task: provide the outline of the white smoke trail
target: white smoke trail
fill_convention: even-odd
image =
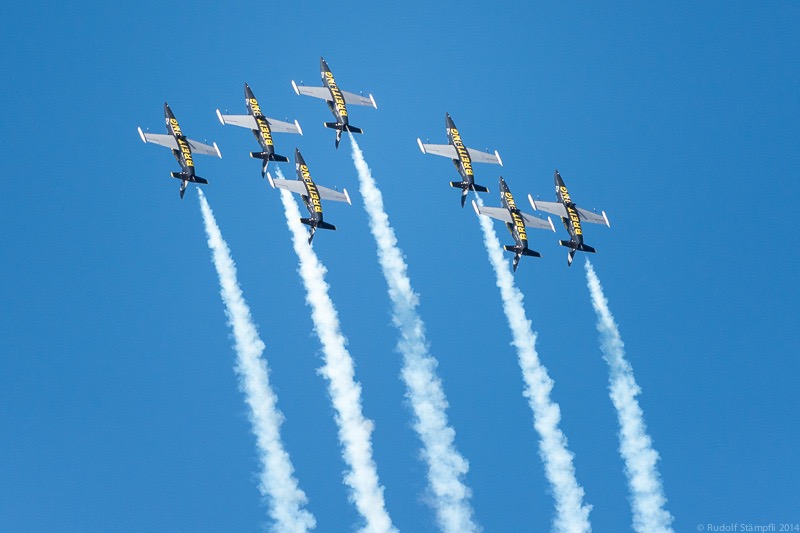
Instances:
[[[478,216],[489,258],[495,272],[503,303],[503,308],[513,335],[513,344],[517,350],[521,369],[526,387],[524,393],[534,414],[534,426],[540,436],[539,452],[544,464],[546,476],[551,486],[555,500],[557,513],[554,522],[556,530],[564,532],[586,532],[591,530],[589,516],[592,506],[583,503],[584,491],[576,479],[572,453],[567,448],[567,439],[559,427],[560,407],[549,398],[554,383],[540,362],[535,346],[537,335],[531,330],[531,322],[527,319],[523,303],[523,295],[515,286],[513,275],[503,254],[503,250],[494,230],[491,218],[484,216]],[[482,206],[482,201],[478,197],[477,202]]]
[[[280,438],[280,427],[283,421],[283,416],[276,406],[277,398],[269,385],[269,370],[266,362],[261,356],[265,347],[259,336],[237,280],[237,272],[228,247],[222,236],[211,209],[202,192],[198,189],[200,204],[209,246],[213,255],[213,261],[219,277],[222,298],[226,308],[226,314],[234,335],[240,389],[244,392],[250,411],[250,420],[253,432],[256,437],[262,469],[259,487],[262,496],[268,503],[270,516],[275,520],[274,531],[285,533],[300,533],[316,527],[316,521],[312,514],[303,508],[308,501],[293,475],[293,466]]]
[[[659,456],[653,448],[651,439],[647,433],[642,410],[636,398],[641,391],[635,380],[630,363],[625,359],[624,346],[600,284],[591,263],[586,260],[587,281],[593,305],[597,315],[597,328],[600,335],[601,348],[609,368],[609,382],[610,396],[618,415],[620,446],[620,453],[625,463],[625,469],[628,480],[633,514],[633,528],[640,533],[659,533],[672,532],[671,524],[674,518],[664,508],[666,500],[656,466]]]
[[[402,336],[397,346],[404,359],[402,375],[415,418],[414,427],[423,443],[422,455],[428,466],[428,483],[440,528],[447,533],[466,533],[480,531],[480,527],[472,520],[473,511],[469,502],[471,491],[462,480],[468,470],[468,463],[457,451],[454,444],[455,432],[448,424],[446,412],[448,405],[439,379],[436,374],[437,361],[429,353],[423,323],[416,310],[418,299],[412,288],[407,273],[407,266],[397,245],[397,240],[384,209],[381,192],[377,187],[360,149],[350,133],[353,160],[359,176],[360,188],[370,220],[370,228],[378,246],[378,257],[388,286],[393,308],[393,321]]]
[[[345,475],[345,482],[351,489],[350,498],[366,522],[364,531],[372,533],[397,532],[386,510],[383,493],[384,488],[380,486],[376,466],[372,457],[371,435],[373,428],[373,422],[363,417],[361,403],[361,386],[354,381],[354,363],[346,347],[346,340],[340,330],[338,314],[328,294],[328,286],[324,279],[326,270],[309,244],[307,232],[299,220],[300,213],[291,192],[281,189],[281,199],[283,203],[288,226],[292,234],[293,246],[299,260],[299,269],[307,293],[306,300],[312,310],[312,318],[315,330],[322,344],[325,363],[320,371],[329,382],[329,391],[336,414],[339,438],[343,448],[342,455],[350,470]],[[283,176],[277,170],[278,178]]]

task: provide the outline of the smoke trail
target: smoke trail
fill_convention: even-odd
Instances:
[[[666,501],[656,463],[659,457],[653,448],[651,438],[647,434],[642,410],[635,397],[642,391],[635,381],[630,363],[625,359],[624,348],[617,326],[610,312],[599,281],[588,259],[586,263],[587,282],[598,321],[597,326],[604,358],[609,366],[609,386],[612,402],[617,411],[620,428],[620,453],[625,463],[633,513],[633,528],[639,533],[652,533],[673,532],[671,525],[674,518],[663,507]]]
[[[544,464],[547,478],[551,486],[555,500],[557,513],[554,522],[556,530],[566,532],[590,532],[589,514],[592,506],[583,504],[584,490],[576,480],[572,454],[567,448],[567,440],[560,428],[560,407],[549,398],[554,383],[540,362],[535,348],[536,336],[531,329],[531,322],[527,319],[523,304],[523,295],[515,286],[513,275],[509,269],[491,220],[485,216],[478,216],[489,258],[495,272],[503,303],[503,307],[513,336],[513,344],[516,348],[526,388],[524,393],[534,414],[534,426],[540,436],[539,452]],[[482,201],[478,197],[477,202],[482,206]]]
[[[293,533],[305,532],[317,525],[312,514],[303,508],[308,501],[293,475],[293,467],[280,439],[280,426],[283,421],[283,416],[276,406],[277,399],[269,384],[269,370],[266,362],[261,356],[265,347],[259,336],[237,280],[237,272],[228,247],[222,236],[205,196],[198,187],[199,200],[209,245],[220,282],[221,295],[226,307],[226,314],[234,335],[240,389],[244,392],[250,411],[250,420],[253,432],[256,437],[262,469],[259,487],[262,496],[268,503],[270,516],[275,520],[274,531]]]
[[[381,192],[377,187],[361,151],[352,134],[350,134],[353,160],[359,176],[360,188],[370,220],[370,228],[378,246],[378,255],[393,306],[393,322],[402,335],[397,347],[405,359],[401,373],[407,389],[406,395],[409,399],[415,416],[414,427],[423,443],[422,455],[428,466],[428,481],[440,528],[447,533],[466,533],[480,531],[480,527],[472,520],[473,511],[469,502],[471,491],[462,480],[468,470],[468,463],[454,447],[455,432],[448,424],[446,412],[448,405],[439,379],[436,374],[437,361],[429,353],[423,323],[416,310],[418,299],[411,286],[407,273],[407,266],[397,245],[397,240],[384,210]]]
[[[383,489],[379,482],[376,466],[373,460],[371,438],[373,423],[363,416],[361,406],[361,386],[354,381],[354,368],[353,361],[345,346],[346,340],[340,331],[338,314],[328,294],[328,286],[324,279],[326,270],[307,241],[307,233],[299,220],[300,216],[297,204],[289,191],[281,189],[281,197],[284,207],[288,226],[292,234],[293,246],[299,260],[300,271],[307,293],[306,300],[312,310],[312,318],[315,330],[322,344],[325,363],[320,371],[329,382],[329,391],[336,413],[339,439],[343,446],[342,455],[350,470],[345,474],[345,482],[351,489],[350,497],[366,522],[365,532],[396,532],[385,508]],[[283,175],[277,170],[278,177]]]

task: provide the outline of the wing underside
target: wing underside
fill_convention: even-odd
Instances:
[[[456,160],[458,157],[455,147],[450,144],[428,144],[422,143],[420,139],[417,139],[421,152],[445,157]]]
[[[270,177],[270,184],[275,188],[285,189],[291,192],[302,195],[308,195],[308,191],[304,183],[298,180],[290,180]],[[349,196],[345,188],[344,193],[315,184],[320,199],[325,200],[345,202],[349,204],[351,203]]]
[[[293,80],[292,85],[295,91],[299,95],[304,95],[313,97],[329,101],[332,101],[332,97],[330,92],[327,87],[310,86],[297,86]]]
[[[186,140],[191,148],[192,152],[207,155],[213,156],[222,157],[216,143],[213,143],[213,145],[208,145],[192,139],[186,138]]]
[[[557,216],[566,218],[568,216],[564,205],[559,202],[534,201],[530,195],[528,195],[529,200],[532,206],[535,210],[543,211]]]
[[[223,125],[229,124],[253,130],[258,130],[258,125],[254,117],[248,114],[244,115],[229,115],[221,114],[219,110],[217,110],[217,115]]]
[[[291,123],[285,122],[270,118],[267,118],[270,128],[272,132],[287,133],[301,134],[302,136],[302,131],[300,127],[298,122]]]
[[[475,204],[475,209],[479,215],[483,215],[505,222],[513,222],[509,212],[507,208],[487,207],[482,207]]]
[[[145,133],[139,128],[137,129],[143,142],[156,144],[171,149],[178,149],[178,145],[173,135],[168,134],[159,134]]]
[[[473,162],[487,163],[498,164],[502,166],[502,161],[496,151],[492,154],[484,152],[470,148],[466,148]]]
[[[377,108],[376,102],[375,101],[371,94],[367,97],[345,91],[341,91],[347,105],[348,104],[352,104],[364,106],[371,106]]]
[[[576,207],[581,219],[587,222],[592,223],[606,225],[610,227],[610,224],[604,212],[601,216],[591,211]]]

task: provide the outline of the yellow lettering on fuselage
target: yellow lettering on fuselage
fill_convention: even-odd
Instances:
[[[271,134],[271,130],[270,130],[266,120],[262,116],[256,119],[257,125],[258,123],[259,130],[264,141],[268,145],[273,145]]]
[[[574,228],[576,235],[582,235],[581,223],[579,215],[573,207],[567,207],[567,212]]]
[[[181,136],[182,132],[177,120],[174,118],[170,118],[170,123],[172,130],[175,135]]]
[[[520,239],[527,240],[525,227],[524,222],[520,214],[516,212],[511,212],[512,218],[517,230],[519,235]]]
[[[310,198],[315,212],[322,213],[322,209],[319,194],[316,187],[311,178],[307,165],[300,165],[300,169],[302,177],[307,189],[309,198]]]
[[[337,109],[340,116],[343,117],[347,116],[344,97],[343,97],[342,93],[338,87],[331,72],[325,71],[326,83],[332,95],[333,101]]]
[[[566,187],[562,185],[560,188],[561,195],[564,202],[565,203],[571,203],[571,199]]]
[[[505,192],[505,197],[509,208],[513,210],[513,209],[517,209],[514,198],[510,192]]]
[[[187,166],[193,166],[193,160],[191,151],[189,146],[187,142],[182,138],[178,138],[177,142],[179,146],[180,151]]]
[[[266,145],[272,146],[273,142],[270,129],[266,120],[263,116],[258,103],[256,99],[252,98],[248,100],[252,112],[257,121],[258,129]]]
[[[470,176],[474,175],[472,170],[471,161],[467,150],[462,141],[459,133],[457,129],[453,128],[450,131],[452,137],[453,143],[459,157],[462,167],[464,170],[465,174]]]

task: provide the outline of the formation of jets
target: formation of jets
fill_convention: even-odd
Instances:
[[[268,171],[268,162],[289,163],[289,158],[276,153],[272,133],[304,133],[296,119],[293,124],[266,117],[250,87],[245,83],[244,89],[247,114],[224,114],[216,110],[217,117],[223,125],[228,124],[250,129],[262,150],[249,153],[252,158],[262,159],[261,176],[268,178],[270,186],[299,194],[309,213],[309,217],[300,218],[301,222],[309,227],[309,245],[318,229],[336,230],[336,227],[323,219],[322,200],[352,203],[346,189],[342,192],[317,185],[313,180],[307,165],[299,149],[295,149],[296,180],[273,178]],[[522,256],[541,257],[540,253],[529,248],[527,228],[556,230],[549,216],[546,220],[520,210],[502,175],[499,180],[501,207],[487,207],[472,201],[473,208],[479,216],[486,216],[504,222],[515,242],[503,248],[514,255],[512,266],[515,272]],[[462,189],[460,204],[463,208],[469,191],[486,194],[490,189],[475,183],[473,163],[503,164],[498,152],[490,153],[466,147],[450,115],[445,113],[447,144],[428,144],[416,139],[421,151],[451,159],[462,180],[450,182],[451,187]],[[584,243],[582,222],[611,226],[604,211],[600,215],[577,206],[573,201],[559,172],[555,170],[556,203],[536,200],[528,193],[528,199],[533,210],[559,216],[570,236],[570,240],[559,240],[560,245],[569,248],[567,261],[570,266],[577,251],[595,253],[596,249]],[[182,200],[189,182],[206,185],[208,181],[195,174],[194,153],[222,156],[215,142],[209,145],[185,137],[169,105],[165,102],[164,111],[167,134],[154,134],[137,129],[143,142],[157,144],[170,149],[181,167],[181,172],[170,172],[171,177],[182,180],[179,193]],[[339,146],[343,132],[364,133],[361,129],[350,124],[347,104],[378,107],[371,93],[367,97],[341,90],[325,60],[320,57],[321,87],[309,87],[291,82],[295,93],[325,100],[336,121],[324,122],[324,126],[336,131],[335,148]]]

